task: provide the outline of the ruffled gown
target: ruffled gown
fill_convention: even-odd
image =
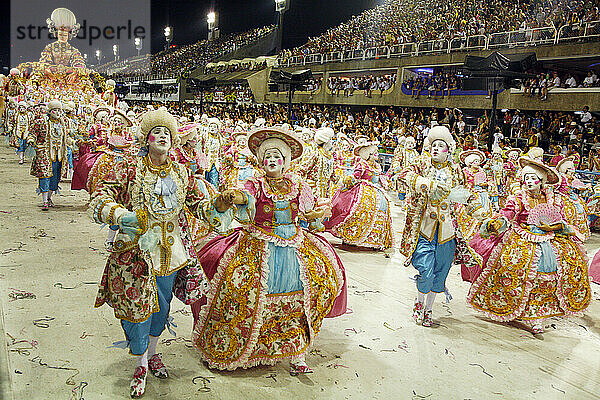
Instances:
[[[569,232],[572,228],[566,224],[566,230],[559,232],[544,232],[539,228],[540,224],[550,225],[557,222],[564,222],[564,216],[560,211],[565,205],[560,197],[555,197],[552,189],[545,189],[546,201],[531,198],[526,191],[520,190],[514,195],[508,197],[505,208],[500,211],[500,215],[506,218],[510,225],[501,235],[487,239],[479,235],[471,240],[470,245],[483,259],[483,268],[471,288],[467,297],[468,304],[491,319],[503,322],[519,319],[524,320],[534,320],[557,316],[578,314],[587,308],[591,299],[591,292],[588,275],[587,257],[580,240]]]
[[[348,189],[344,187],[340,188],[332,199],[332,216],[323,223],[327,231],[349,244],[379,249],[387,249],[393,246],[392,224],[389,201],[381,187],[381,167],[375,163],[371,164],[361,159],[355,168],[353,176],[358,180],[357,184]]]
[[[325,238],[299,226],[297,219],[298,214],[312,209],[316,201],[309,187],[296,176],[289,174],[286,178],[289,190],[283,192],[275,191],[264,177],[252,178],[245,183],[247,204],[237,210],[238,219],[243,217],[247,225],[234,230],[231,234],[213,239],[202,250],[199,259],[210,281],[210,286],[206,301],[192,305],[195,321],[193,342],[210,368],[225,369],[247,368],[261,364],[272,365],[281,359],[294,357],[305,353],[319,331],[324,318],[342,315],[346,310],[346,282],[344,268],[340,259]],[[226,227],[231,219],[227,213],[219,213],[213,208],[204,212],[217,227]]]
[[[218,193],[212,184],[211,184],[199,174],[204,158],[196,149],[186,150],[179,148],[174,148],[171,153],[171,158],[175,161],[185,166],[189,169],[196,180],[199,191],[206,199],[213,199]],[[202,220],[195,218],[187,208],[184,208],[184,212],[187,222],[192,243],[195,248],[199,250],[211,239],[217,235],[211,229],[209,224]]]

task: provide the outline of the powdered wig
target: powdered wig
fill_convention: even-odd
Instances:
[[[284,171],[289,169],[292,157],[291,156],[291,148],[285,141],[278,138],[268,138],[262,142],[258,148],[257,153],[257,157],[262,167],[264,156],[267,150],[274,149],[279,150],[282,155],[284,159]]]
[[[533,165],[528,165],[524,166],[521,172],[521,178],[523,182],[525,178],[525,175],[530,174],[534,174],[539,177],[544,185],[547,183],[548,179],[548,175],[546,171]]]
[[[475,160],[479,160],[482,162],[481,156],[477,154],[471,154],[467,156],[464,161],[466,165],[471,165]]]
[[[76,36],[80,28],[80,24],[76,23],[76,18],[72,11],[66,8],[57,8],[52,12],[51,17],[46,20],[50,33],[55,37],[57,37],[57,31],[62,28],[69,32],[69,38],[71,39]]]
[[[178,130],[177,119],[165,109],[161,107],[159,110],[146,112],[142,117],[139,130],[140,135],[139,140],[142,145],[147,145],[148,136],[153,128],[161,126],[165,127],[169,130],[171,138],[171,147],[177,147],[179,143],[179,139],[177,134]]]

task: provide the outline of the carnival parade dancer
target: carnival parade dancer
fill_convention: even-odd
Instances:
[[[189,169],[196,180],[199,191],[206,199],[210,200],[216,196],[217,192],[216,188],[205,179],[203,171],[206,163],[206,158],[195,148],[198,140],[198,123],[191,123],[179,128],[178,132],[179,140],[179,146],[173,147],[171,154],[172,159]],[[185,214],[193,246],[199,251],[207,241],[213,237],[210,225],[205,221],[194,217],[190,211],[185,208]]]
[[[107,173],[106,179],[100,180],[92,193],[89,210],[95,222],[119,226],[120,230],[106,265],[95,304],[96,308],[106,303],[112,307],[116,318],[120,319],[131,354],[137,357],[137,363],[131,384],[131,397],[139,397],[144,393],[148,368],[157,378],[167,378],[168,374],[160,353],[156,353],[157,342],[168,321],[170,303],[173,293],[186,304],[191,304],[205,293],[206,280],[188,235],[183,214],[184,206],[198,218],[204,200],[198,191],[195,179],[184,166],[171,161],[168,152],[176,138],[177,120],[163,109],[144,113],[140,127],[143,143],[149,154],[142,157],[125,157],[115,162],[112,171]]]
[[[59,184],[61,177],[62,162],[66,160],[66,150],[67,128],[62,116],[62,106],[61,102],[57,100],[49,101],[47,116],[42,114],[32,120],[27,141],[30,145],[34,146],[36,154],[32,162],[30,174],[40,179],[38,191],[42,196],[42,210],[47,211],[49,207],[53,207],[54,205],[51,198],[52,194],[59,192]]]
[[[30,122],[30,118],[25,102],[20,102],[17,107],[17,111],[11,121],[11,146],[15,148],[19,158],[19,164],[24,164],[24,159],[25,151],[27,147],[27,139]]]
[[[355,147],[354,152],[360,159],[355,168],[354,174],[344,178],[344,186],[340,188],[331,201],[332,215],[324,224],[327,230],[347,244],[385,250],[389,249],[393,246],[392,223],[389,201],[383,189],[388,185],[377,161],[378,157],[378,143],[365,141]]]
[[[331,144],[334,134],[333,128],[323,127],[316,131],[314,138],[316,145],[312,153],[312,157],[305,157],[296,167],[299,174],[310,186],[314,195],[320,199],[327,199],[333,196],[331,189],[337,180],[335,174],[335,165],[333,156],[330,151],[332,146]]]
[[[484,212],[491,213],[492,207],[488,190],[489,186],[488,177],[481,165],[485,162],[486,158],[485,154],[482,151],[475,149],[462,151],[459,156],[460,161],[465,165],[463,171],[466,182],[466,187],[478,194],[480,202],[484,209]]]
[[[199,259],[211,282],[206,306],[199,302],[191,306],[196,320],[193,341],[210,368],[225,369],[247,368],[263,364],[271,365],[283,359],[290,359],[290,373],[294,375],[313,372],[305,363],[305,356],[320,330],[324,318],[342,315],[346,310],[346,280],[342,262],[326,239],[301,227],[298,221],[300,215],[317,229],[326,210],[317,206],[309,186],[297,176],[287,173],[291,160],[300,157],[303,145],[289,132],[279,128],[262,128],[249,137],[249,148],[255,154],[264,173],[247,181],[244,191],[227,190],[213,200],[213,208],[205,211],[212,221],[225,228],[232,217],[226,218],[223,211],[235,209],[239,219],[243,218],[247,224],[228,235],[214,239],[204,247]]]
[[[205,172],[206,178],[214,187],[218,188],[219,182],[219,176],[222,158],[223,138],[221,131],[222,123],[218,118],[208,118],[208,127],[207,131],[202,139],[202,151],[208,159],[208,167]]]
[[[455,141],[450,132],[445,126],[438,125],[430,130],[427,138],[430,144],[430,151],[402,172],[400,177],[409,189],[410,195],[400,251],[419,273],[416,280],[417,296],[413,310],[413,317],[417,323],[427,327],[432,325],[432,309],[436,294],[446,291],[446,280],[455,255],[457,229],[461,229],[462,237],[468,241],[470,234],[462,226],[471,225],[475,226],[475,219],[482,218],[482,208],[477,197],[466,188],[464,175],[459,165],[454,163],[451,155],[456,147]]]
[[[398,174],[403,170],[411,165],[416,161],[419,155],[416,149],[416,142],[413,136],[409,136],[404,139],[403,143],[399,143],[393,157],[388,175],[392,181],[396,182],[398,193],[398,200],[403,201],[406,199],[407,189],[406,185],[400,180],[398,180]]]
[[[244,131],[233,132],[235,142],[225,154],[223,162],[221,180],[224,188],[232,188],[243,189],[246,181],[256,175],[257,171],[257,162],[255,157],[250,151],[248,147],[248,133]]]
[[[518,160],[522,152],[521,149],[515,148],[510,148],[505,151],[506,160],[504,164],[504,198],[501,198],[500,205],[502,208],[504,205],[504,201],[509,195],[514,193],[520,189],[520,182],[517,175],[519,168]]]
[[[583,242],[587,241],[591,236],[587,204],[579,195],[577,191],[588,190],[588,185],[585,184],[575,176],[575,157],[569,156],[558,162],[556,169],[559,173],[561,177],[561,182],[558,186],[558,192],[563,198],[564,207],[562,211],[565,217],[566,223],[574,228],[579,239]]]
[[[559,182],[559,177],[552,169],[540,162],[521,157],[518,162],[522,168],[522,178],[524,187],[508,198],[504,207],[496,217],[485,221],[481,226],[481,235],[474,238],[470,244],[483,258],[483,270],[469,291],[467,302],[476,310],[496,321],[505,322],[520,320],[530,326],[534,334],[543,333],[545,318],[576,315],[588,308],[591,298],[586,252],[570,225],[566,222],[561,210],[564,206],[562,196],[556,196],[553,185]]]
[[[499,197],[503,194],[505,183],[503,180],[503,173],[504,163],[502,157],[502,149],[499,147],[493,147],[491,159],[488,164],[488,168],[491,187],[489,191],[490,199],[495,210],[497,211],[499,207]]]
[[[100,106],[93,111],[93,117],[97,122],[91,126],[88,138],[80,143],[79,148],[79,154],[77,162],[75,165],[73,177],[71,184],[71,190],[78,190],[84,189],[91,193],[94,189],[90,189],[88,181],[90,172],[99,158],[103,154],[99,149],[105,148],[108,144],[108,140],[111,129],[111,125],[109,119],[111,113],[111,109],[105,106]]]

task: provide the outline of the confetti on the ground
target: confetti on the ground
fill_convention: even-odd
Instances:
[[[195,386],[197,384],[196,381],[200,379],[202,383],[202,387],[198,389],[198,391],[203,392],[209,392],[212,390],[206,384],[212,382],[209,380],[214,378],[213,377],[209,377],[197,376],[193,378],[192,377],[192,382]]]
[[[9,248],[1,251],[0,254],[4,254],[2,255],[8,254],[12,252],[19,251],[25,251],[22,249],[25,245],[25,244],[21,242],[19,242],[18,247],[14,248]]]
[[[76,384],[73,379],[80,373],[78,369],[69,367],[61,366],[56,366],[50,365],[44,362],[42,358],[38,355],[29,360],[29,361],[39,365],[46,368],[59,370],[74,371],[75,373],[67,378],[65,383],[70,386],[75,386]],[[62,361],[67,365],[70,361]]]
[[[552,384],[551,383],[551,387],[556,390],[562,392],[564,394],[565,394],[567,393],[563,390],[556,387]]]
[[[51,326],[47,323],[54,320],[56,318],[47,316],[45,317],[34,320],[33,321],[33,325],[40,328],[44,328],[45,329],[50,327]]]
[[[485,370],[485,369],[482,365],[474,363],[470,363],[469,365],[474,366],[479,366],[482,370],[483,373],[491,377],[492,379],[493,377],[493,376]]]
[[[83,285],[97,285],[100,283],[98,282],[80,282],[74,286],[73,287],[69,287],[65,286],[60,282],[56,282],[53,286],[60,289],[69,290],[75,289]]]
[[[11,288],[8,289],[12,291],[8,294],[8,295],[11,300],[9,301],[13,301],[23,299],[36,299],[36,295],[33,293],[17,289]]]
[[[388,322],[384,322],[383,325],[386,328],[390,330],[395,331],[395,329],[390,326]]]
[[[271,379],[273,379],[274,382],[277,382],[277,378],[276,380],[277,375],[276,373],[272,373],[268,375],[264,378]]]
[[[369,350],[370,350],[372,349],[368,347],[361,344],[359,344],[359,347]]]

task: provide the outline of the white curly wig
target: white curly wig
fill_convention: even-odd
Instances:
[[[50,33],[57,38],[57,33],[58,29],[63,28],[67,28],[69,32],[69,36],[71,39],[75,37],[80,29],[80,24],[76,23],[76,18],[73,12],[66,8],[56,8],[52,13],[50,18],[46,20]]]
[[[146,112],[142,117],[139,128],[140,137],[138,139],[142,145],[147,145],[148,136],[151,130],[156,127],[162,126],[167,128],[171,135],[171,146],[176,147],[179,141],[178,134],[178,126],[176,118],[165,109],[162,108],[158,110]]]

